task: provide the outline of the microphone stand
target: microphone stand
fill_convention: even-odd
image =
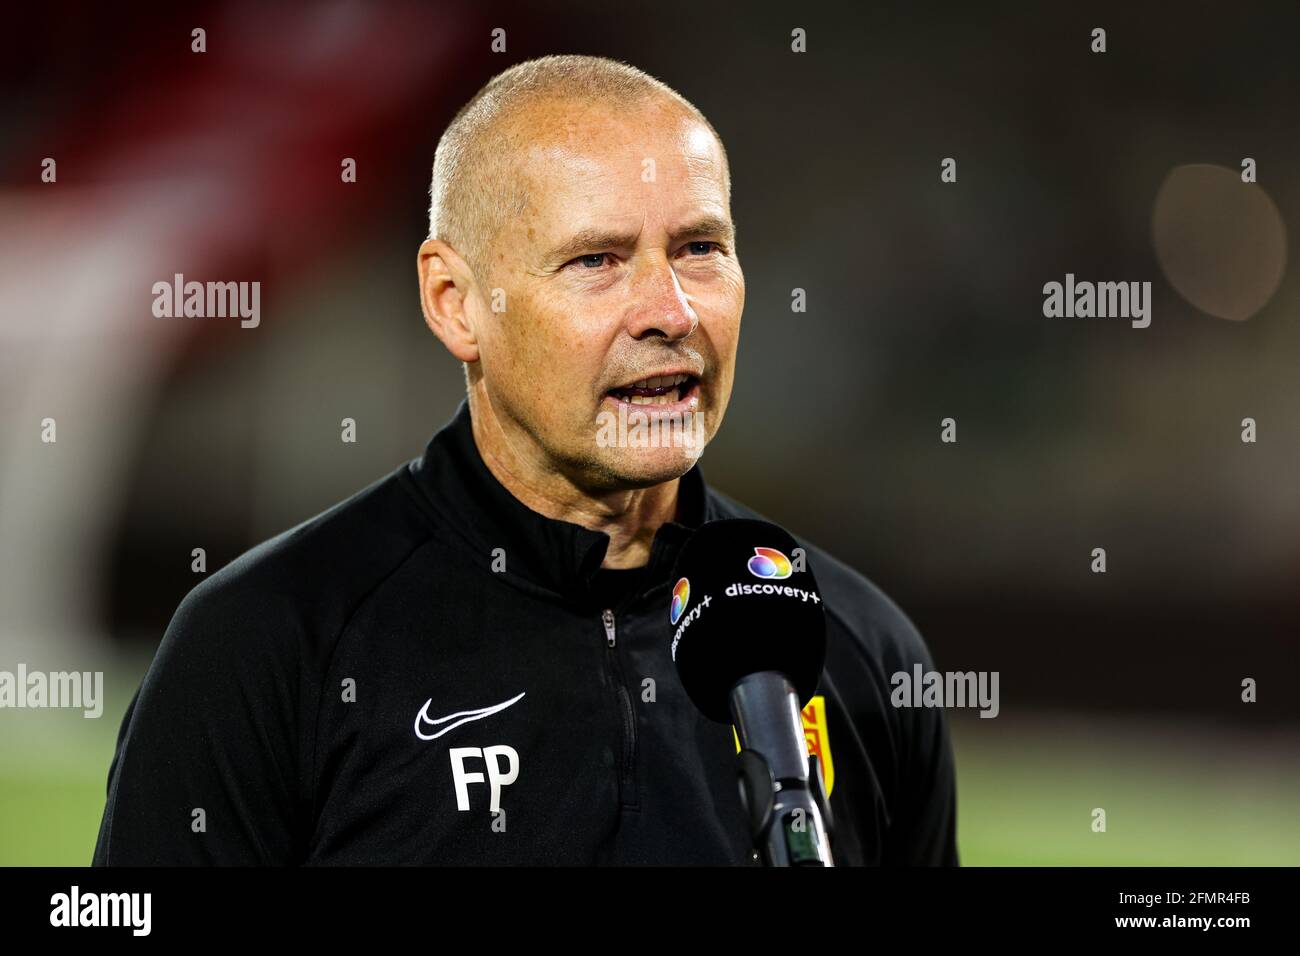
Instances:
[[[808,753],[797,697],[785,675],[767,670],[744,677],[731,690],[729,704],[742,749],[739,755],[739,783],[741,800],[747,812],[755,846],[765,866],[834,866],[829,845],[831,814],[819,761]]]

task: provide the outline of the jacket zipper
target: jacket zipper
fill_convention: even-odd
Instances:
[[[623,806],[633,807],[638,804],[634,778],[637,730],[635,714],[615,648],[617,639],[615,615],[612,609],[605,609],[601,614],[606,637],[606,653],[618,695],[623,725],[622,750],[620,768],[620,799]]]

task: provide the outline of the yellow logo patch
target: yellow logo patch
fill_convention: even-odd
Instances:
[[[824,699],[822,695],[815,695],[801,711],[802,724],[809,753],[818,756],[826,786],[828,798],[833,788],[834,772],[828,735]],[[733,725],[733,736],[738,754],[741,748],[738,736]]]

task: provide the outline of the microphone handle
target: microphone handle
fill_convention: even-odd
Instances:
[[[750,816],[751,831],[764,863],[770,866],[833,866],[826,823],[820,808],[826,804],[819,772],[810,782],[809,759],[797,695],[788,679],[780,672],[764,671],[742,678],[730,691],[729,705],[742,747],[740,777],[741,798]]]

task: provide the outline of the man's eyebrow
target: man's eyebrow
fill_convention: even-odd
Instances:
[[[598,229],[583,229],[562,242],[545,254],[542,261],[547,266],[563,264],[580,255],[593,251],[630,247],[636,244],[637,234],[612,232]],[[674,232],[671,237],[674,242],[693,237],[704,236],[717,236],[728,243],[734,242],[735,228],[729,219],[720,216],[710,215],[701,218]]]
[[[564,264],[575,257],[589,251],[616,248],[624,248],[634,245],[636,241],[635,234],[614,233],[597,229],[582,229],[545,254],[542,261],[547,266]]]
[[[673,239],[678,240],[696,236],[717,236],[729,244],[734,241],[735,231],[734,224],[727,218],[714,215],[708,215],[697,220],[685,227],[674,232]]]

